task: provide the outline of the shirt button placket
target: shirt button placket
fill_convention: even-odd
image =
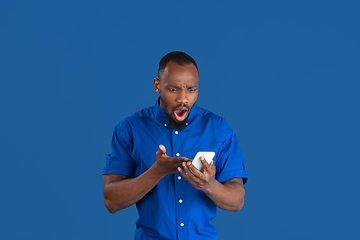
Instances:
[[[177,177],[178,181],[179,180],[177,184],[175,185],[179,186],[177,189],[177,193],[180,194],[176,197],[178,197],[178,204],[179,214],[178,218],[179,222],[179,225],[181,229],[185,226],[183,217],[184,218],[182,206],[181,206],[184,201],[185,200],[181,199],[182,191],[181,184],[180,180],[183,178],[179,175]],[[180,157],[180,153],[176,151],[180,150],[177,148],[179,143],[180,143],[178,138],[179,134],[179,131],[176,130],[172,133],[174,133],[173,137],[174,145],[174,150],[176,153],[176,157]],[[183,233],[179,233],[181,237],[182,234]],[[178,172],[177,174],[179,174]]]

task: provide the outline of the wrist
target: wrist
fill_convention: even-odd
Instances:
[[[150,167],[149,171],[151,168],[151,171],[155,178],[159,178],[160,180],[166,176],[167,174],[160,165],[156,162]]]
[[[207,185],[203,190],[207,195],[212,195],[217,191],[219,182],[215,179],[213,179],[209,181]]]

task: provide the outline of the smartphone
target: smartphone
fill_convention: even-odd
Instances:
[[[209,164],[210,164],[211,160],[213,160],[214,156],[215,156],[215,152],[198,152],[193,160],[192,164],[200,171],[203,172],[203,165],[200,160],[200,158],[202,155]]]

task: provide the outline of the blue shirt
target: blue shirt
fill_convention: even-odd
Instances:
[[[123,120],[115,128],[112,141],[112,153],[107,156],[103,174],[115,174],[126,175],[134,178],[142,174],[156,162],[156,153],[159,149],[160,143],[166,147],[166,154],[171,157],[181,156],[193,159],[198,151],[215,151],[214,163],[216,167],[215,177],[220,183],[235,178],[243,178],[245,183],[247,179],[247,174],[236,136],[224,119],[208,111],[194,105],[190,112],[187,126],[182,130],[175,130],[170,127],[166,113],[157,102],[154,107],[146,108]],[[139,215],[136,225],[135,239],[185,239],[203,240],[218,239],[216,228],[210,222],[216,215],[216,206],[213,202],[203,191],[196,189],[179,174],[179,173],[166,175],[149,193],[136,203]]]

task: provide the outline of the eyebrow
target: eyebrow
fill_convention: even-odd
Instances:
[[[179,89],[181,88],[178,86],[173,85],[169,85],[169,87]]]
[[[181,87],[174,85],[169,85],[169,87],[176,88],[176,89],[180,89]],[[193,86],[189,86],[188,89],[191,88],[195,88],[199,86],[195,85]]]

